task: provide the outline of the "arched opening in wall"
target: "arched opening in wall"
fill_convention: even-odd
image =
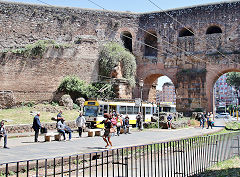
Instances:
[[[188,29],[184,28],[179,32],[179,37],[185,37],[190,36],[194,36],[193,30],[189,28]]]
[[[213,111],[216,112],[215,118],[228,118],[232,115],[234,117],[236,116],[236,112],[239,108],[240,102],[240,72],[228,72],[218,77],[214,85],[213,92]]]
[[[158,53],[158,45],[157,41],[158,41],[156,36],[157,36],[155,32],[149,32],[152,34],[147,33],[145,36],[144,43],[148,45],[145,45],[144,56],[147,57],[152,57],[156,58]]]
[[[153,74],[144,79],[143,92],[143,100],[150,102],[156,103],[159,107],[161,112],[176,112],[176,94],[175,87],[171,79],[168,77],[161,74]],[[139,89],[139,95],[140,97],[140,93],[141,89]]]
[[[121,39],[125,48],[131,52],[132,52],[132,36],[130,32],[126,31],[125,31],[121,33]]]
[[[222,33],[222,31],[220,27],[216,26],[211,26],[207,29],[206,34],[213,34],[218,33]]]
[[[176,112],[176,96],[175,87],[170,78],[166,76],[162,76],[157,79],[156,96],[156,101],[157,103],[160,107],[160,111],[163,112]]]

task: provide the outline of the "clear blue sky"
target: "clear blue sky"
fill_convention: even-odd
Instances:
[[[86,8],[101,9],[101,8],[94,4],[89,1],[91,1],[99,5],[108,10],[121,11],[143,12],[159,11],[159,9],[152,4],[147,0],[39,0],[40,1],[35,0],[7,0],[9,1],[22,2],[26,3],[39,4],[44,4],[40,2],[41,1],[47,3],[47,4],[60,6],[75,7]],[[183,7],[202,4],[211,3],[222,2],[219,0],[166,0],[150,0],[153,2],[157,4],[160,8],[165,9],[169,9]]]

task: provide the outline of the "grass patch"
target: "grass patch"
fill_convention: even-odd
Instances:
[[[240,158],[236,156],[236,157],[233,158],[222,162],[220,162],[207,170],[203,173],[195,176],[202,177],[223,177],[227,176],[232,177],[239,177],[240,175]]]
[[[40,111],[40,120],[42,123],[53,122],[55,122],[51,120],[52,117],[56,117],[57,114],[59,110],[63,110],[63,115],[66,120],[67,121],[71,121],[76,119],[78,115],[79,114],[77,109],[69,110],[64,110],[64,107],[60,106],[55,106],[48,104],[40,104],[32,107],[24,106],[22,106],[17,108],[9,109],[4,109],[0,110],[0,120],[5,119],[13,120],[11,122],[7,122],[4,124],[8,125],[25,124],[32,124],[34,116],[30,114],[31,110],[32,112],[36,112]]]
[[[236,130],[234,131],[239,130],[240,130],[240,123],[236,121],[231,121],[233,122],[228,122],[226,125],[226,129],[231,130]]]

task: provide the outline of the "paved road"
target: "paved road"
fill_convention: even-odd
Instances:
[[[36,143],[33,142],[34,137],[13,138],[9,138],[8,143],[9,149],[0,148],[0,163],[13,162],[22,160],[26,160],[44,158],[51,158],[59,156],[64,156],[76,154],[106,150],[104,147],[105,145],[101,137],[95,137],[77,138],[77,134],[73,134],[73,141],[59,142],[55,141],[49,142],[44,142],[42,136],[40,140],[43,142]],[[223,128],[225,121],[221,119],[222,120],[216,120],[215,123],[216,127],[212,129],[202,129],[198,127],[194,128],[190,128],[173,130],[154,129],[150,130],[145,130],[142,132],[133,132],[132,134],[116,136],[112,138],[113,148],[116,148],[128,146],[132,146],[144,144],[149,144],[155,142],[161,142],[180,139],[195,136],[199,136],[211,133],[218,131]]]

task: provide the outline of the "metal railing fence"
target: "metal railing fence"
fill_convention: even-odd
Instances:
[[[68,176],[85,177],[120,177],[124,176],[129,177],[140,177],[144,176],[151,177],[174,177],[191,176],[203,172],[208,168],[219,162],[229,159],[237,155],[240,156],[240,132],[233,132],[233,133],[196,137],[174,141],[142,145],[139,146],[127,147],[105,151],[82,154],[62,157],[58,157],[51,159],[39,159],[7,163],[0,164],[0,176],[13,177],[48,176],[58,176],[64,177]]]

